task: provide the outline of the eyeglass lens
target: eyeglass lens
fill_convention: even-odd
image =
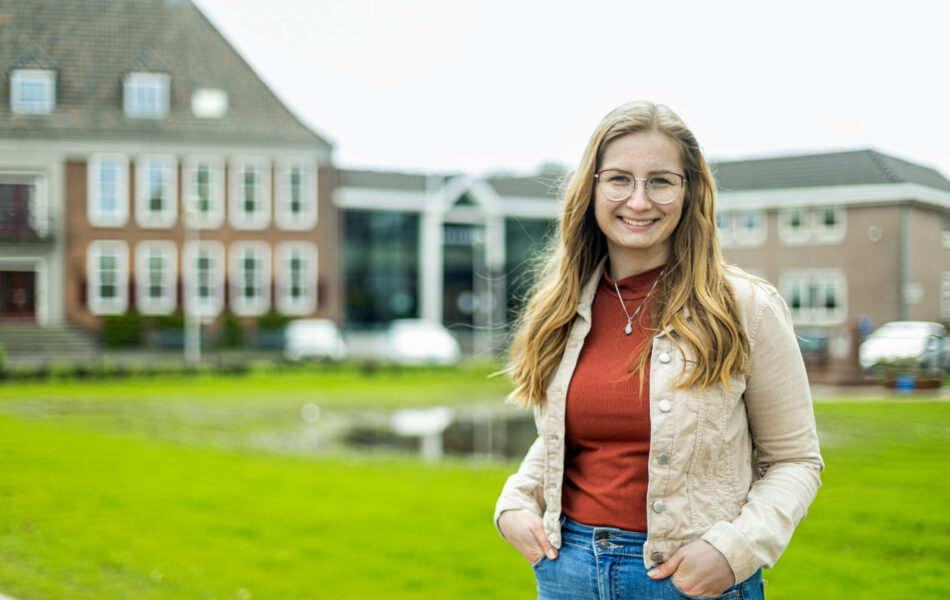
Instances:
[[[619,202],[627,199],[634,193],[638,180],[626,172],[617,170],[605,170],[600,173],[598,179],[602,192],[609,200]],[[675,174],[658,173],[646,178],[645,184],[647,197],[653,202],[659,204],[667,204],[672,202],[677,198],[682,187],[682,180]]]

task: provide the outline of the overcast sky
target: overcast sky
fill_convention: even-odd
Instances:
[[[856,2],[835,0],[662,2],[596,0],[583,2],[496,0],[465,2],[437,0],[194,0],[285,102],[309,125],[335,145],[338,165],[412,171],[531,172],[548,160],[574,167],[595,124],[613,107],[634,98],[666,103],[692,127],[710,160],[870,148],[950,172],[950,1]]]

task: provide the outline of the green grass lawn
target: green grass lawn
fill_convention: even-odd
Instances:
[[[264,429],[285,423],[303,402],[314,401],[327,408],[499,402],[508,387],[502,378],[485,381],[485,372],[401,371],[362,377],[344,370],[335,372],[260,373],[234,379],[210,377],[0,385],[0,592],[22,600],[80,599],[533,598],[533,574],[520,556],[499,538],[490,524],[494,499],[513,465],[450,461],[434,465],[410,458],[335,456],[317,458],[285,455],[250,446],[220,444],[214,428]],[[778,566],[766,573],[769,599],[836,598],[945,598],[950,583],[950,482],[945,475],[950,459],[950,403],[897,399],[884,402],[825,402],[815,405],[826,464],[823,488]],[[176,426],[193,428],[186,438],[168,434]]]

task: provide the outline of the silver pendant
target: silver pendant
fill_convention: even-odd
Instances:
[[[631,322],[628,321],[628,322],[623,332],[627,335],[631,335],[632,333],[632,326]]]

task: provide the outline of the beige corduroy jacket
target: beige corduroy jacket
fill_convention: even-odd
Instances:
[[[671,331],[663,331],[654,338],[650,366],[650,403],[651,435],[647,498],[647,540],[644,547],[644,564],[648,568],[667,559],[678,548],[697,539],[706,540],[725,555],[739,583],[763,567],[771,567],[782,553],[819,488],[822,465],[808,382],[787,307],[777,291],[766,282],[735,272],[729,275],[743,326],[750,343],[749,373],[732,377],[728,388],[720,384],[704,389],[675,389],[675,382],[684,364],[688,373],[692,359],[676,350]],[[584,340],[590,329],[591,305],[603,270],[601,266],[584,286],[563,357],[548,386],[546,401],[534,410],[538,435],[517,472],[508,479],[495,507],[495,524],[504,510],[527,509],[541,515],[549,541],[560,548],[561,495],[564,465],[564,419],[567,390]]]

